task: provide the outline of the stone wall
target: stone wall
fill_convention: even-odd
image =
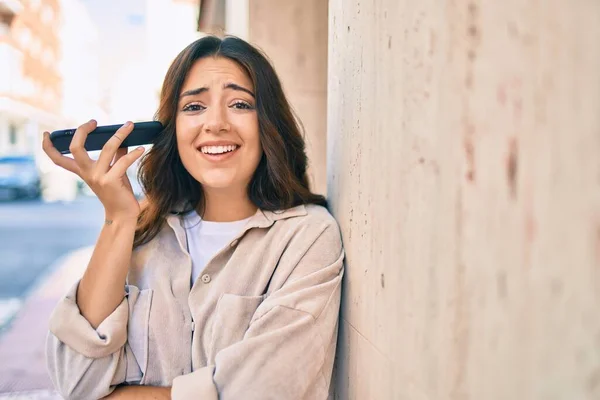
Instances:
[[[343,233],[347,258],[335,397],[342,399],[470,399],[474,400],[543,399],[600,399],[600,2],[591,0],[559,1],[485,1],[331,0],[329,4],[329,36],[327,192]]]

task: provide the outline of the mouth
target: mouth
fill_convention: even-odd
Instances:
[[[238,145],[224,145],[214,146],[202,146],[197,149],[202,155],[205,158],[211,161],[222,161],[230,158],[237,153],[237,150],[241,147]]]

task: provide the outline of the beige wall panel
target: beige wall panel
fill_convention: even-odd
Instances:
[[[466,1],[330,0],[329,5],[328,194],[344,235],[347,263],[336,387],[339,399],[600,399],[600,46],[600,2],[590,0],[537,2],[514,0],[500,2]]]
[[[286,93],[294,109],[304,126],[307,140],[307,151],[310,161],[309,173],[313,190],[324,195],[326,188],[326,114],[327,90],[327,40],[328,16],[327,1],[319,0],[250,0],[249,5],[249,40],[263,49],[272,61],[283,84]]]

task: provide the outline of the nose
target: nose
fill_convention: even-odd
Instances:
[[[207,133],[211,133],[215,134],[229,131],[230,126],[227,120],[226,108],[220,105],[210,107],[207,109],[205,114],[207,118],[204,125],[204,129]]]

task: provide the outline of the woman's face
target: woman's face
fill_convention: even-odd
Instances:
[[[187,170],[203,187],[205,191],[213,189],[246,189],[262,156],[253,84],[243,69],[235,62],[225,58],[206,57],[196,61],[188,73],[180,93],[176,119],[177,146],[183,164]]]

